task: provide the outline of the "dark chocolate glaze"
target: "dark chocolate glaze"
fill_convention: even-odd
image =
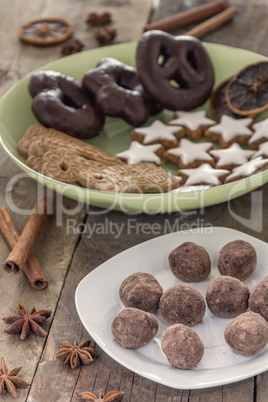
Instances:
[[[41,124],[64,132],[77,138],[84,139],[90,138],[96,136],[102,128],[104,124],[104,116],[93,104],[86,92],[82,88],[78,82],[73,78],[57,72],[48,70],[49,71],[40,71],[33,74],[29,83],[29,91],[33,99],[32,106],[32,110],[35,116]]]
[[[162,107],[172,110],[191,110],[201,105],[207,100],[211,93],[214,82],[214,73],[211,61],[207,53],[200,40],[189,36],[179,36],[175,37],[170,34],[161,31],[153,30],[144,33],[138,43],[136,54],[136,64],[138,76],[143,86],[150,97]],[[177,83],[177,87],[172,84],[172,80]]]
[[[141,126],[147,121],[149,114],[157,114],[162,110],[156,104],[150,101],[137,77],[136,69],[125,64],[113,58],[106,57],[101,60],[96,68],[88,71],[84,76],[82,81],[82,85],[86,91],[94,97],[97,105],[105,115],[113,117],[120,117],[133,126]]]

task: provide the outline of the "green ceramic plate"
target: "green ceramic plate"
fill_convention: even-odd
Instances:
[[[2,146],[14,162],[30,176],[42,184],[73,199],[103,208],[114,209],[131,212],[158,213],[192,209],[212,205],[233,199],[257,188],[268,181],[268,170],[245,179],[216,187],[198,190],[190,190],[186,192],[155,194],[120,194],[96,191],[65,184],[39,174],[27,167],[24,160],[17,152],[16,145],[28,127],[37,122],[31,111],[31,99],[27,88],[30,76],[29,74],[12,87],[3,98],[0,105],[0,135]],[[97,62],[103,57],[114,57],[130,65],[134,65],[136,43],[129,43],[95,49],[60,59],[46,65],[41,69],[52,69],[74,77],[80,81],[87,70],[96,66]],[[204,44],[209,53],[214,66],[216,78],[215,85],[234,74],[241,68],[250,63],[265,59],[265,57],[254,53],[235,48],[212,44]],[[113,154],[128,148],[131,141],[130,134],[132,128],[120,119],[107,118],[104,129],[100,135],[89,142]],[[171,117],[170,112],[163,112],[160,117],[164,122]],[[209,112],[208,104],[202,107]]]

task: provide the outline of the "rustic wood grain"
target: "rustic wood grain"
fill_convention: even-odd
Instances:
[[[57,401],[77,401],[76,392],[91,391],[97,394],[102,389],[106,392],[116,389],[125,391],[123,402],[186,402],[217,401],[231,402],[268,401],[267,373],[234,384],[203,390],[176,390],[153,382],[135,374],[118,364],[93,343],[100,355],[91,365],[72,370],[54,358],[62,340],[79,341],[89,338],[77,315],[74,302],[75,289],[82,278],[106,260],[130,247],[170,231],[208,225],[229,227],[246,232],[264,241],[268,241],[268,211],[267,206],[268,184],[255,191],[230,202],[198,210],[170,214],[129,216],[115,210],[100,216],[98,208],[90,208],[89,212],[82,204],[72,217],[78,225],[84,222],[92,227],[96,224],[105,224],[105,219],[123,226],[121,234],[117,237],[109,231],[104,234],[93,233],[90,238],[86,232],[81,236],[77,231],[67,231],[69,215],[65,212],[61,223],[56,221],[58,214],[52,217],[38,240],[34,252],[42,266],[49,281],[49,287],[43,292],[34,292],[23,275],[15,276],[0,270],[0,291],[4,302],[0,304],[0,317],[15,313],[19,302],[31,307],[51,309],[54,313],[43,326],[50,333],[45,340],[33,335],[23,342],[16,336],[10,336],[3,332],[6,324],[1,323],[0,340],[0,355],[5,356],[9,369],[22,364],[21,376],[33,384],[27,389],[18,391],[18,401],[38,402]],[[83,23],[89,11],[111,11],[113,19],[112,25],[118,32],[115,43],[137,40],[150,16],[153,21],[206,2],[199,0],[163,0],[158,10],[151,14],[151,0],[77,0],[46,0],[22,2],[18,0],[0,0],[0,47],[1,51],[0,66],[0,96],[4,95],[8,88],[20,78],[32,70],[60,57],[61,45],[44,48],[23,44],[17,38],[16,27],[34,17],[54,15],[62,16],[74,22],[74,36],[84,42],[86,50],[97,46],[94,36],[96,29]],[[205,41],[236,46],[268,55],[266,43],[266,23],[268,16],[268,6],[265,0],[233,0],[229,3],[238,7],[239,12],[233,21],[204,37]],[[30,209],[36,201],[39,186],[30,178],[22,177],[10,187],[10,179],[22,173],[0,148],[0,206],[10,208],[10,198],[20,209]],[[59,206],[63,201],[66,211],[77,207],[77,203],[53,193],[54,204]],[[10,210],[11,215],[20,230],[24,227],[27,216]],[[0,236],[0,266],[4,261],[9,251],[4,240]],[[142,231],[146,224],[150,228],[157,221],[159,228],[155,233]],[[174,34],[182,34],[184,30],[177,30]],[[6,395],[2,399],[7,401],[11,399]],[[130,219],[134,220],[136,224],[130,224]]]

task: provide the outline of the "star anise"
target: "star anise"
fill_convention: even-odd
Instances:
[[[77,52],[81,52],[85,45],[79,40],[77,39],[70,39],[66,41],[62,47],[61,53],[65,56],[77,53]]]
[[[79,367],[80,364],[84,365],[88,365],[93,362],[93,358],[97,357],[100,354],[93,349],[94,348],[89,347],[90,343],[90,340],[84,340],[78,345],[75,340],[73,345],[67,341],[61,341],[62,348],[56,352],[56,358],[64,362],[64,364],[70,364],[72,369]]]
[[[22,340],[24,340],[30,335],[31,331],[37,335],[43,337],[47,336],[47,332],[42,329],[40,325],[51,315],[52,311],[48,310],[40,310],[36,311],[33,307],[28,314],[26,309],[24,305],[19,304],[19,315],[8,316],[3,318],[3,321],[7,324],[12,324],[4,331],[7,333],[12,335],[21,333],[20,338]]]
[[[101,44],[109,45],[114,39],[115,38],[117,33],[115,29],[111,28],[101,28],[103,29],[99,29],[95,34],[95,37],[97,41]]]
[[[83,401],[100,402],[119,402],[122,400],[124,393],[125,392],[116,391],[112,391],[108,392],[104,397],[102,391],[100,391],[99,397],[96,397],[93,393],[89,392],[85,392],[77,393],[79,401]]]
[[[7,392],[13,397],[16,398],[16,393],[15,388],[24,388],[30,385],[30,384],[25,381],[20,377],[17,376],[17,375],[21,369],[21,367],[12,369],[11,371],[8,371],[4,358],[2,356],[1,360],[0,373],[0,396],[1,396]]]
[[[88,14],[87,18],[85,22],[94,25],[105,25],[111,22],[111,14],[108,12],[101,13],[93,12],[89,14]]]

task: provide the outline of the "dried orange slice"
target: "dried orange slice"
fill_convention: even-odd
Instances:
[[[229,82],[232,77],[231,77],[218,85],[212,94],[210,100],[210,108],[215,120],[219,122],[222,116],[225,115],[229,116],[236,119],[243,118],[243,116],[239,115],[232,111],[232,110],[228,105],[226,97],[226,92]]]
[[[19,27],[18,34],[19,38],[23,41],[29,43],[39,45],[49,45],[58,43],[63,41],[68,38],[71,34],[73,30],[73,26],[71,22],[63,18],[59,17],[45,17],[31,20]]]
[[[268,108],[268,61],[261,61],[247,66],[229,81],[226,92],[227,103],[233,112],[243,116],[256,115]]]

